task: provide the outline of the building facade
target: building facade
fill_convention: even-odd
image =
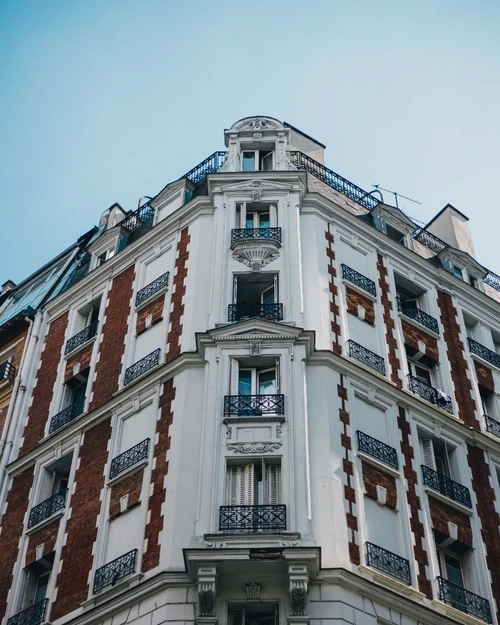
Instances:
[[[324,146],[292,126],[267,116],[241,119],[225,132],[226,151],[216,152],[132,213],[115,204],[102,214],[99,224],[50,265],[60,271],[18,326],[9,322],[23,294],[42,272],[7,291],[0,303],[0,330],[6,337],[3,362],[12,364],[11,331],[20,333],[15,375],[2,377],[2,446],[0,615],[3,625],[77,624],[322,625],[408,625],[497,623],[500,594],[500,278],[476,261],[465,216],[449,204],[423,229],[402,213],[324,166]]]

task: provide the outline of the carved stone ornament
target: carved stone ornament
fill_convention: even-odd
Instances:
[[[253,356],[260,356],[261,352],[260,350],[261,346],[261,342],[251,342],[250,345],[250,355]]]
[[[276,244],[271,241],[242,241],[233,252],[233,258],[251,268],[253,272],[260,272],[264,266],[268,264],[279,256],[279,253]]]
[[[254,132],[253,134],[253,138],[254,140],[258,140],[262,139],[262,135],[263,136],[261,132]]]
[[[305,582],[294,582],[291,589],[291,616],[304,616],[306,613],[307,586]]]
[[[246,590],[247,600],[252,601],[250,600],[258,601],[260,600],[261,586],[261,585],[255,582],[251,582],[246,585]]]
[[[198,599],[199,617],[208,617],[215,616],[215,594],[213,589],[210,587],[199,591]]]
[[[247,126],[248,128],[257,130],[259,129],[263,129],[267,128],[267,123],[266,121],[259,118],[260,117],[256,117],[254,118],[248,122]]]
[[[234,443],[227,443],[227,449],[233,451],[237,453],[249,454],[254,453],[264,453],[278,449],[282,446],[282,442],[236,442]]]

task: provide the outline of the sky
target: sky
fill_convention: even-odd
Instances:
[[[100,214],[115,201],[133,211],[143,195],[154,195],[223,145],[223,131],[243,116],[268,115],[290,123],[326,145],[326,165],[368,191],[376,184],[421,203],[400,199],[399,206],[413,218],[427,223],[448,201],[468,216],[478,262],[500,275],[496,210],[500,204],[496,197],[500,158],[500,3],[496,0],[307,0],[210,0],[43,0],[0,0],[0,184],[2,203],[0,233],[0,284],[11,278],[18,283],[98,223]],[[393,203],[394,197],[385,192],[386,203]]]

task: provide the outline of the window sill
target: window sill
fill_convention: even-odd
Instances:
[[[460,512],[468,516],[473,516],[474,514],[473,508],[469,508],[438,492],[430,488],[425,486],[424,489],[427,494],[437,500],[450,506],[454,508]]]
[[[343,285],[344,283],[344,288],[348,287],[354,291],[365,297],[374,303],[377,302],[377,296],[373,296],[370,292],[365,290],[361,287],[345,278],[341,278]]]
[[[414,327],[425,332],[431,336],[437,339],[440,337],[440,334],[435,332],[422,323],[410,317],[399,311],[397,313],[399,318],[403,320]]]
[[[144,576],[144,573],[138,572],[139,573],[134,573],[118,582],[113,586],[108,586],[99,591],[89,599],[81,604],[85,612],[87,612],[96,607],[114,598],[114,597],[122,594],[128,590],[138,585],[141,580]]]
[[[150,459],[146,458],[138,462],[125,469],[116,475],[112,478],[108,479],[107,485],[110,487],[114,486],[118,483],[141,469],[142,469],[148,465],[149,460]]]

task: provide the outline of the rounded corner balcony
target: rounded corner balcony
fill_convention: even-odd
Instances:
[[[270,262],[279,256],[279,252],[282,242],[282,235],[281,228],[277,227],[261,227],[257,228],[246,228],[232,229],[231,234],[231,248],[233,252],[233,258],[243,263],[248,266],[254,271],[259,271]]]

